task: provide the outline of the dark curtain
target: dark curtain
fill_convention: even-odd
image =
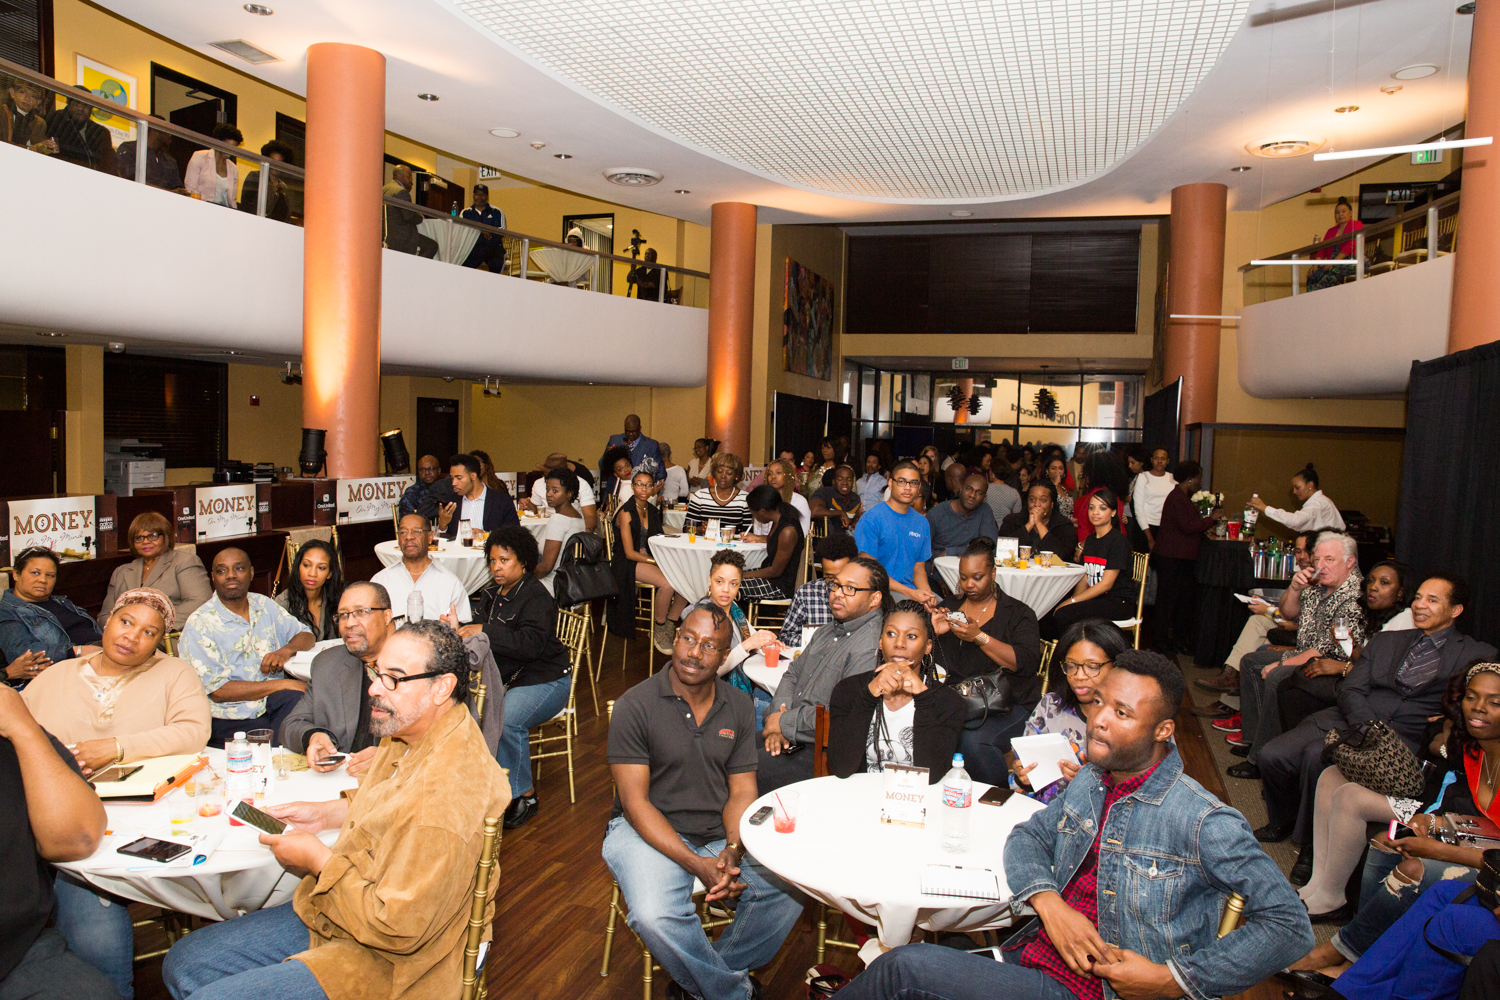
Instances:
[[[1149,451],[1161,447],[1168,451],[1171,465],[1175,466],[1179,456],[1180,435],[1179,416],[1179,402],[1181,383],[1180,378],[1160,390],[1147,396],[1144,401],[1143,424],[1143,444]]]
[[[1407,433],[1397,524],[1397,558],[1413,566],[1418,576],[1445,568],[1469,581],[1474,595],[1458,623],[1463,632],[1492,644],[1500,644],[1500,527],[1494,515],[1495,498],[1500,488],[1500,463],[1495,460],[1500,443],[1500,343],[1492,343],[1430,361],[1413,363],[1409,388]]]

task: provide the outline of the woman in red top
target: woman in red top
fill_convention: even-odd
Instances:
[[[1105,447],[1090,455],[1080,478],[1078,495],[1073,511],[1079,544],[1084,542],[1095,530],[1088,516],[1088,501],[1093,495],[1103,489],[1108,489],[1119,499],[1128,496],[1128,477],[1122,460],[1116,452]],[[1120,499],[1117,503],[1118,524],[1125,525],[1124,501]]]
[[[1346,197],[1339,197],[1334,212],[1336,223],[1325,232],[1321,241],[1328,241],[1344,235],[1351,235],[1364,227],[1361,221],[1353,218],[1352,206]],[[1355,270],[1347,265],[1314,267],[1308,274],[1308,291],[1340,283]],[[1352,239],[1341,244],[1336,248],[1326,247],[1315,254],[1316,259],[1353,259],[1357,243]]]

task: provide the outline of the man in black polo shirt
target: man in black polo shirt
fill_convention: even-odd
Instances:
[[[115,1000],[118,994],[106,976],[70,951],[60,931],[46,926],[54,906],[52,862],[76,861],[94,853],[105,829],[105,809],[82,777],[72,754],[35,722],[16,691],[0,684],[0,848],[0,997],[20,997],[52,1000]]]
[[[747,971],[769,963],[802,913],[802,905],[776,877],[746,856],[739,842],[740,816],[757,797],[756,770],[757,754],[754,709],[749,696],[715,677],[731,641],[729,619],[716,606],[696,610],[685,617],[674,641],[672,665],[627,691],[615,704],[609,732],[608,759],[617,789],[617,803],[603,844],[603,855],[628,903],[628,923],[672,978],[667,997],[755,1000],[762,996],[761,984]],[[695,879],[708,889],[708,900],[739,899],[733,924],[716,942],[710,942],[699,926],[691,896]]]

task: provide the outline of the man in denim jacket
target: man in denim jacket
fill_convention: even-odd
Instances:
[[[953,949],[923,945],[900,947],[877,960],[844,991],[848,1000],[869,998],[1098,1000],[1190,997],[1199,1000],[1241,993],[1301,956],[1313,939],[1306,912],[1287,881],[1253,837],[1244,818],[1183,774],[1182,762],[1170,740],[1186,684],[1179,670],[1158,654],[1127,649],[1098,688],[1099,707],[1088,729],[1088,764],[1052,803],[1014,830],[1005,849],[1006,876],[1015,904],[1024,901],[1036,911],[1041,926],[1022,936],[1016,956],[1000,963]],[[1231,892],[1245,896],[1246,923],[1222,939],[1215,936],[1226,901]]]

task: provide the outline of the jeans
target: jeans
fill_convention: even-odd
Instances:
[[[841,991],[850,1000],[1043,1000],[1076,1000],[1076,995],[1044,971],[936,945],[910,944],[883,954]]]
[[[802,750],[792,754],[783,753],[773,755],[765,749],[763,740],[758,739],[758,761],[757,776],[758,790],[763,794],[797,782],[813,779],[815,770],[814,749],[811,742],[801,744]]]
[[[756,734],[763,732],[764,726],[764,718],[771,704],[772,695],[757,685],[751,693],[755,711]],[[763,746],[763,740],[760,741]]]
[[[1260,764],[1260,752],[1268,742],[1281,734],[1277,697],[1279,684],[1300,667],[1281,666],[1278,662],[1284,654],[1280,651],[1265,649],[1247,655],[1241,662],[1239,673],[1241,701],[1242,735],[1245,744],[1252,748],[1248,760]],[[1261,677],[1261,668],[1271,664],[1276,664],[1267,677]]]
[[[1012,738],[1022,734],[1027,720],[1035,707],[1035,703],[1014,705],[1010,712],[1000,716],[992,715],[978,728],[963,730],[959,747],[964,757],[965,768],[973,780],[1004,787],[1008,782],[1009,768],[1003,756],[1009,751]]]
[[[14,969],[0,981],[0,1000],[114,1000],[116,992],[105,975],[70,951],[63,936],[56,929],[43,929]]]
[[[300,961],[286,961],[291,956],[308,949],[310,942],[309,930],[288,903],[199,929],[179,940],[164,958],[162,970],[163,981],[174,1000],[295,1000],[327,1000],[327,996],[310,969]]]
[[[570,691],[570,677],[566,675],[551,682],[507,688],[505,696],[505,711],[504,724],[496,752],[497,763],[508,770],[512,799],[534,792],[529,742],[529,730],[549,720],[566,707]]]
[[[1403,887],[1396,893],[1384,884],[1393,869],[1403,860],[1402,856],[1371,848],[1368,853],[1362,875],[1359,907],[1352,921],[1336,933],[1330,942],[1347,960],[1356,961],[1392,926],[1401,918],[1423,892],[1439,882],[1451,879],[1473,882],[1477,875],[1477,869],[1425,859],[1423,877],[1420,883]]]
[[[603,845],[603,857],[620,887],[628,907],[627,922],[675,982],[691,995],[718,1000],[752,997],[748,971],[769,964],[803,912],[803,903],[783,882],[748,856],[742,861],[739,879],[747,885],[739,899],[732,922],[713,943],[703,931],[691,897],[693,876],[642,839],[623,816],[611,820]],[[722,838],[700,848],[683,839],[684,844],[702,857],[716,857],[727,842]]]
[[[296,708],[303,695],[302,691],[275,691],[266,698],[266,712],[261,716],[245,719],[211,719],[211,732],[208,747],[222,749],[235,733],[241,731],[248,732],[258,729],[270,729],[273,733],[273,742],[279,739],[282,725],[286,718]]]
[[[55,923],[72,952],[108,977],[121,997],[129,1000],[134,996],[133,985],[134,938],[132,922],[126,902],[95,889],[68,872],[59,870],[55,882],[57,906]]]

